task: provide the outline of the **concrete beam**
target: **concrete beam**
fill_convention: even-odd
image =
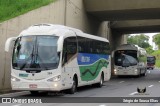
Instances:
[[[122,33],[126,33],[124,34],[129,33],[147,33],[156,32],[160,32],[160,20],[158,19],[154,20],[135,20],[119,21],[115,21],[111,22],[110,27],[115,30],[120,31]]]
[[[117,10],[126,10],[137,9],[141,9],[156,8],[160,8],[160,4],[159,0],[84,0],[85,6],[86,6],[86,10],[89,12],[90,11],[102,11]]]
[[[98,17],[99,19],[104,20],[123,20],[130,19],[128,20],[147,19],[159,19],[160,17],[160,4],[159,0],[84,0],[85,7],[87,12],[93,15]]]

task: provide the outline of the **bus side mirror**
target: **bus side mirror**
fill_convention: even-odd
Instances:
[[[8,38],[5,44],[5,51],[8,52],[10,51],[10,49],[13,45],[13,44],[15,41],[17,37],[11,37],[9,38]]]
[[[63,43],[61,42],[63,42],[63,38],[61,37],[58,39],[57,46],[58,44],[57,48],[57,52],[61,52],[63,47]]]

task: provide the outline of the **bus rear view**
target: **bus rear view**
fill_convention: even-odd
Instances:
[[[155,56],[147,56],[147,69],[152,69],[153,71],[154,68],[156,59]]]

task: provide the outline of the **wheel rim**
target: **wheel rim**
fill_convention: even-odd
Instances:
[[[102,75],[101,77],[100,84],[103,85]]]

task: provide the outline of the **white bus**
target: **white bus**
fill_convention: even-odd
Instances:
[[[130,75],[137,76],[142,76],[140,75],[144,76],[146,75],[147,65],[147,57],[146,50],[137,46],[137,45],[128,44],[124,44],[120,46],[116,48],[116,50],[112,52],[112,54],[114,58],[114,74],[118,76]]]
[[[101,87],[104,81],[108,81],[111,77],[110,58],[110,49],[108,40],[104,38],[86,34],[81,31],[77,29],[72,28],[60,25],[46,24],[37,24],[39,25],[34,25],[23,31],[22,31],[18,37],[14,37],[7,39],[5,47],[5,51],[9,52],[11,47],[13,50],[12,54],[11,75],[11,86],[13,90],[26,90],[31,92],[31,94],[36,94],[40,91],[59,91],[68,89],[69,93],[74,93],[77,87],[86,85],[95,84]]]

